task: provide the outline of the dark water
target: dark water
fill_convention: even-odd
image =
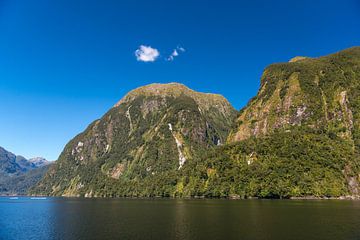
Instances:
[[[228,200],[171,200],[167,199],[145,200],[123,199],[76,199],[48,198],[44,200],[33,200],[29,198],[20,198],[14,201],[4,196],[0,200],[0,239],[35,239],[39,240],[58,239],[198,239],[323,239],[360,239],[360,201],[347,201],[325,200],[314,201],[306,200],[240,200],[236,201]]]

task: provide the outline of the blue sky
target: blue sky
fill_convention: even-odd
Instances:
[[[43,156],[51,160],[57,159],[65,144],[94,120],[100,117],[124,95],[133,88],[155,82],[180,82],[198,91],[218,93],[222,94],[238,109],[244,106],[250,98],[256,94],[263,69],[272,62],[284,62],[295,56],[321,56],[360,44],[360,4],[358,0],[326,1],[281,1],[199,0],[171,1],[128,0],[116,1],[64,0],[60,1],[42,0],[0,0],[0,146],[26,157]],[[142,60],[156,60],[145,62],[136,60],[135,52],[141,45],[150,46],[158,51],[159,56],[148,55]],[[176,47],[183,47],[185,51],[178,50],[179,55],[171,61],[166,60]]]

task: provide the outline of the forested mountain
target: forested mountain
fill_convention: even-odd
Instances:
[[[32,194],[75,196],[163,196],[186,197],[202,196],[209,197],[243,197],[281,198],[315,196],[320,197],[358,196],[360,175],[360,47],[354,47],[328,56],[316,58],[297,57],[286,63],[272,64],[264,70],[258,94],[238,114],[224,98],[218,95],[197,93],[180,84],[154,84],[134,90],[127,95],[99,120],[95,121],[83,132],[69,142],[58,160],[38,185],[32,190]]]
[[[27,159],[21,156],[18,156],[0,147],[0,195],[15,194],[20,194],[24,195],[30,187],[34,186],[43,176],[47,168],[50,163],[45,159],[39,157],[27,160]]]
[[[225,143],[237,112],[226,99],[219,95],[196,92],[180,84],[171,83],[169,84],[153,84],[133,90],[122,99],[100,119],[95,121],[83,132],[70,141],[66,146],[58,160],[40,183],[31,193],[36,194],[42,194],[72,196],[152,196],[156,195],[167,196],[174,195],[178,190],[177,181],[184,176],[184,168],[196,159],[204,155],[208,150]]]
[[[359,196],[360,161],[360,47],[354,47],[328,56],[317,58],[296,57],[288,63],[273,64],[266,68],[261,79],[261,85],[258,93],[241,112],[236,121],[236,126],[231,132],[226,146],[219,149],[211,156],[198,163],[204,168],[200,172],[207,172],[206,183],[206,190],[199,193],[211,196],[226,196],[234,194],[244,197],[254,196],[261,197],[285,197],[322,196],[335,197],[349,195],[355,197]]]

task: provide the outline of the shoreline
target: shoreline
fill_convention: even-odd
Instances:
[[[250,197],[242,198],[238,196],[233,195],[225,197],[207,197],[203,196],[183,197],[165,197],[161,196],[147,197],[110,197],[94,196],[88,197],[76,195],[72,196],[59,196],[37,195],[18,195],[14,194],[12,195],[0,195],[0,197],[17,197],[40,198],[77,198],[82,199],[80,198],[87,199],[180,199],[184,200],[199,199],[205,199],[212,200],[210,199],[237,200],[360,200],[360,196],[351,196],[353,195],[334,197],[329,197],[303,196],[299,197],[279,198],[268,198]]]

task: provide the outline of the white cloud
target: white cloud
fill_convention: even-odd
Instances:
[[[173,57],[174,55],[174,57],[179,55],[179,54],[175,48],[172,54]]]
[[[177,49],[182,52],[185,52],[185,49],[182,47],[178,46]]]
[[[138,61],[149,62],[153,62],[158,58],[160,54],[158,50],[149,46],[142,45],[135,51],[135,55]]]
[[[167,59],[167,61],[173,61],[175,57],[179,56],[179,52],[185,52],[185,49],[181,47],[177,46],[179,47],[175,48],[171,54]]]

